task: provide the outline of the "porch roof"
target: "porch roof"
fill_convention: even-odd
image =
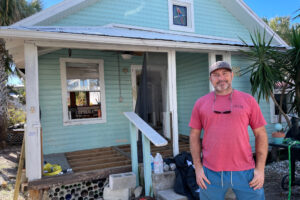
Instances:
[[[207,37],[203,36],[189,35],[185,35],[176,33],[166,32],[160,32],[156,30],[146,30],[129,28],[121,27],[79,27],[58,27],[50,26],[52,27],[38,26],[21,27],[17,26],[10,26],[6,27],[1,27],[0,29],[5,30],[31,31],[38,32],[64,33],[86,35],[108,36],[112,37],[133,38],[138,39],[161,40],[181,42],[197,43],[208,44],[213,44],[234,45],[243,46],[243,43],[237,40],[232,39]]]

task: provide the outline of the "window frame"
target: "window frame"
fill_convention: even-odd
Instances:
[[[275,112],[275,106],[276,106],[272,99],[270,97],[270,111],[271,123],[278,123],[279,119],[279,115],[276,115]],[[281,89],[273,89],[273,93],[275,97],[275,94],[281,94]],[[287,123],[286,120],[282,114],[281,117],[281,123]],[[285,94],[289,94],[287,93],[292,89],[287,88],[285,91]],[[292,119],[290,118],[292,117],[288,116],[289,119]]]
[[[169,29],[171,30],[189,32],[195,32],[194,23],[194,9],[193,0],[168,0],[169,14]],[[183,6],[187,8],[187,26],[185,26],[177,25],[173,24],[173,5]]]
[[[106,123],[106,113],[105,90],[104,69],[104,61],[101,59],[93,59],[73,58],[60,58],[60,63],[61,85],[62,96],[63,118],[63,126],[76,125],[91,124]],[[68,62],[83,63],[89,63],[98,64],[99,70],[99,83],[100,87],[101,111],[102,117],[100,118],[93,118],[73,119],[69,119],[68,116],[68,111],[67,92],[68,94],[67,88],[66,63]]]

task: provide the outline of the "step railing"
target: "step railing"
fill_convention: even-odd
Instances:
[[[124,112],[124,115],[129,119],[130,123],[130,132],[131,154],[132,170],[136,175],[136,181],[137,185],[139,185],[138,162],[137,136],[137,129],[138,131],[139,129],[142,134],[143,157],[144,173],[145,191],[145,195],[149,197],[151,189],[153,193],[152,184],[152,179],[151,174],[152,174],[150,153],[151,155],[150,146],[150,142],[151,142],[156,146],[164,146],[168,144],[168,141],[165,139],[150,126],[134,112]]]

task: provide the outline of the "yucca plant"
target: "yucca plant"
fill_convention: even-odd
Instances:
[[[293,27],[292,30],[292,35],[290,43],[291,43],[291,49],[288,50],[288,56],[289,64],[287,68],[287,70],[289,74],[290,79],[293,80],[288,84],[291,84],[293,89],[291,91],[291,95],[294,99],[293,100],[292,108],[295,113],[297,113],[299,117],[300,115],[300,28],[299,26],[297,27]]]
[[[286,52],[280,50],[275,48],[271,44],[273,37],[268,40],[266,38],[266,33],[261,34],[258,30],[253,34],[254,35],[250,34],[252,44],[249,45],[247,42],[241,39],[245,46],[249,48],[249,51],[243,51],[242,53],[247,55],[248,58],[252,60],[252,64],[245,69],[242,74],[246,74],[250,73],[250,77],[251,89],[252,95],[257,95],[258,102],[263,98],[268,102],[270,97],[273,100],[274,104],[278,107],[279,111],[284,117],[291,128],[291,123],[288,117],[279,104],[276,100],[273,91],[276,82],[282,82],[286,79],[285,72],[282,67],[286,65]]]

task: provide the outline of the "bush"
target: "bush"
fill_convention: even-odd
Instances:
[[[9,109],[8,107],[8,126],[11,126],[17,124],[24,124],[26,119],[26,115],[25,111],[24,111],[20,109],[18,109],[14,107],[10,107]]]

